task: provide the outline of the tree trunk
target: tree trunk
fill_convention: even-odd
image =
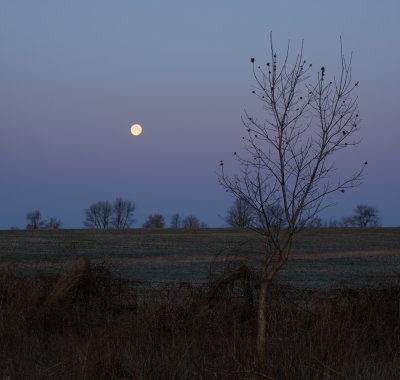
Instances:
[[[257,338],[256,347],[259,359],[261,360],[264,358],[266,343],[266,338],[267,316],[267,292],[270,284],[270,280],[264,279],[262,283],[259,296],[258,313],[258,321]]]

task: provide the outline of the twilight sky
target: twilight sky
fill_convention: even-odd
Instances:
[[[120,196],[137,203],[136,227],[141,226],[149,213],[163,213],[168,220],[175,211],[183,216],[193,213],[211,227],[224,226],[222,218],[233,201],[217,184],[216,172],[220,158],[229,164],[233,152],[242,146],[242,127],[240,118],[245,110],[259,112],[259,105],[251,93],[253,83],[250,56],[262,61],[267,60],[268,34],[273,31],[275,48],[283,52],[289,38],[294,52],[304,38],[304,57],[317,68],[323,65],[333,71],[339,67],[339,35],[343,38],[345,54],[353,51],[353,78],[360,81],[359,93],[362,145],[336,160],[339,167],[356,169],[364,159],[369,163],[364,184],[357,189],[329,198],[337,204],[323,213],[323,218],[349,216],[357,202],[378,207],[383,226],[400,226],[399,124],[400,60],[400,2],[396,0],[352,0],[220,1],[48,0],[0,0],[0,230],[12,226],[25,227],[25,214],[38,208],[46,219],[53,216],[61,219],[65,228],[81,228],[85,210],[91,203]],[[143,134],[135,138],[128,130],[133,122],[143,125]]]

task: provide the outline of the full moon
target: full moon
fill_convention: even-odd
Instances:
[[[131,130],[132,135],[137,136],[141,134],[142,132],[142,128],[139,124],[136,124],[132,125],[130,130]]]

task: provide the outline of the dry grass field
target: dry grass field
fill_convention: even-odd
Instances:
[[[149,286],[115,277],[106,265],[82,260],[66,272],[55,275],[33,274],[26,276],[15,276],[12,272],[0,274],[0,378],[5,379],[189,379],[360,379],[399,379],[400,368],[400,284],[394,284],[372,288],[316,290],[306,295],[288,286],[275,285],[270,292],[268,302],[267,346],[265,358],[260,361],[255,353],[256,313],[259,284],[256,276],[244,266],[202,286],[185,283],[166,283],[160,287]]]
[[[398,379],[400,372],[400,229],[373,229],[364,231],[352,229],[316,229],[304,231],[296,242],[292,258],[271,289],[268,301],[267,347],[265,358],[260,361],[255,352],[256,318],[259,283],[256,268],[260,253],[259,242],[253,233],[230,229],[177,230],[160,230],[96,231],[85,230],[35,231],[0,231],[0,379],[175,379],[363,379]]]
[[[208,280],[210,266],[217,272],[223,272],[227,266],[244,264],[256,266],[262,252],[262,242],[254,232],[234,229],[201,229],[197,230],[171,229],[147,230],[141,228],[122,231],[112,230],[0,231],[0,270],[12,269],[19,274],[37,270],[59,272],[70,266],[80,257],[88,257],[95,263],[105,262],[115,268],[123,277],[138,280],[167,281],[186,281],[201,283]],[[289,263],[279,274],[277,280],[294,286],[319,287],[338,285],[354,286],[370,282],[377,278],[381,281],[398,276],[400,271],[400,228],[381,228],[364,230],[351,228],[337,229],[328,229],[323,228],[305,230],[297,236]]]

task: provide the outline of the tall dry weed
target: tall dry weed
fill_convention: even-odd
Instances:
[[[399,284],[379,288],[359,289],[335,289],[311,292],[275,285],[271,290],[268,307],[268,344],[264,363],[259,363],[254,349],[256,332],[256,307],[259,284],[257,274],[243,264],[204,285],[181,284],[155,284],[122,280],[106,264],[94,265],[88,260],[83,260],[64,274],[51,276],[38,273],[22,277],[9,273],[0,275],[0,378],[21,379],[277,379],[396,379],[400,371]]]

